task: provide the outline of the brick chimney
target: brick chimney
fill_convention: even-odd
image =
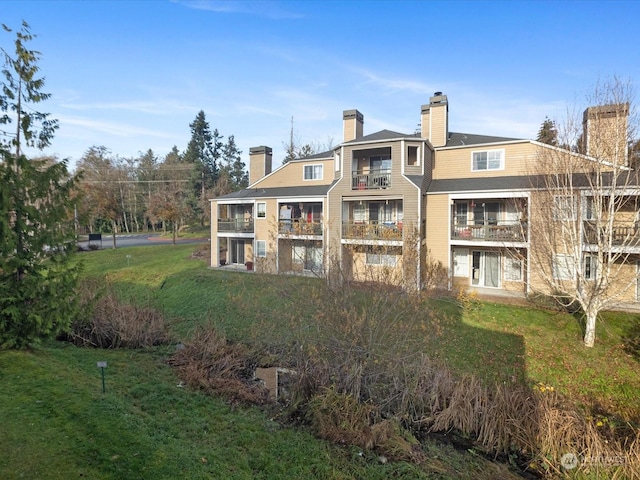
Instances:
[[[362,114],[357,110],[353,109],[343,111],[343,120],[344,142],[354,140],[363,136],[363,128],[364,118]]]
[[[442,92],[436,92],[430,99],[430,103],[421,106],[421,136],[428,139],[434,147],[441,147],[446,145],[448,138],[448,105],[447,96],[442,94]]]
[[[266,146],[250,147],[249,185],[253,184],[265,176],[271,173],[272,169],[272,149]]]
[[[585,110],[583,116],[583,134],[582,138],[584,154],[618,164],[627,164],[628,158],[627,138],[628,130],[629,103],[622,103],[590,107]]]

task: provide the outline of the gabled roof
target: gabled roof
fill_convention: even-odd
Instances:
[[[285,187],[263,188],[250,188],[234,192],[214,198],[213,200],[246,200],[264,198],[300,197],[303,196],[308,197],[325,196],[332,185],[315,185],[313,186],[299,186]]]
[[[403,138],[408,138],[419,139],[421,138],[419,134],[405,134],[392,131],[384,129],[378,132],[361,137],[355,139],[344,143],[345,145],[348,144],[362,143],[380,141],[396,139]]]
[[[305,157],[298,158],[291,161],[304,161],[322,159],[331,159],[334,157],[334,153],[333,149],[328,151],[319,153],[312,154]]]
[[[477,145],[491,143],[495,143],[513,141],[523,140],[523,139],[507,137],[502,137],[483,135],[453,132],[449,132],[449,137],[447,141],[446,147]]]

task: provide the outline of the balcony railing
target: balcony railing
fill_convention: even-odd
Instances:
[[[385,223],[371,222],[342,223],[342,237],[349,239],[364,239],[387,240],[402,240],[402,224],[389,222]]]
[[[357,172],[353,173],[352,180],[352,190],[361,190],[382,189],[391,188],[391,172],[387,170],[373,170],[367,173]]]
[[[489,224],[485,223],[481,224],[471,223],[462,225],[458,224],[453,225],[451,237],[453,239],[476,241],[525,242],[527,228],[526,223],[520,222],[510,222],[508,223],[502,222],[499,224]]]
[[[611,231],[611,246],[623,246],[636,247],[640,246],[640,226],[635,224],[628,223],[622,224],[615,224]],[[584,228],[584,242],[591,245],[598,245],[597,228],[594,222],[588,221],[583,222]],[[607,232],[601,229],[600,239],[602,243],[608,243]]]
[[[301,235],[322,235],[323,231],[322,222],[312,222],[297,220],[292,221],[288,220],[284,221],[281,220],[278,225],[278,234]]]
[[[218,219],[218,231],[221,232],[248,233],[254,233],[254,224],[253,219]]]

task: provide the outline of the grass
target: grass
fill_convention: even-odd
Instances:
[[[218,399],[179,387],[177,377],[164,361],[171,352],[169,347],[130,351],[92,350],[51,341],[35,352],[0,352],[0,416],[4,422],[0,434],[0,478],[66,479],[70,477],[134,479],[203,478],[510,478],[505,465],[490,463],[476,455],[431,442],[423,444],[428,461],[422,468],[404,462],[380,464],[374,454],[332,445],[316,439],[303,429],[284,428],[254,408],[233,409]],[[617,313],[605,314],[598,330],[598,342],[593,349],[582,348],[579,322],[571,315],[473,300],[460,302],[434,299],[424,315],[433,315],[430,331],[421,332],[425,350],[461,373],[474,373],[489,381],[551,386],[585,405],[599,404],[605,413],[617,413],[628,419],[638,415],[640,384],[639,363],[622,350],[620,336],[637,316]],[[232,339],[287,341],[294,321],[304,325],[306,288],[317,283],[317,279],[228,272],[208,269],[205,261],[191,258],[194,245],[164,245],[82,253],[78,258],[85,264],[84,277],[106,278],[124,297],[162,309],[170,319],[175,340],[186,340],[197,325],[212,321]],[[97,361],[108,360],[106,394],[102,394]]]
[[[640,419],[640,375],[637,361],[624,351],[620,336],[639,315],[616,312],[605,312],[598,326],[596,347],[589,349],[582,347],[580,325],[574,316],[565,313],[468,299],[461,304],[450,299],[432,301],[430,312],[436,312],[435,328],[424,334],[425,349],[432,356],[442,360],[459,373],[473,373],[489,381],[540,384],[551,386],[582,404],[596,406],[606,412],[622,415],[626,419]],[[124,296],[139,299],[160,308],[173,320],[172,327],[175,335],[186,338],[198,323],[214,321],[233,340],[255,339],[257,335],[286,340],[292,328],[290,312],[300,313],[306,289],[318,281],[310,278],[283,276],[266,276],[208,269],[204,260],[188,260],[195,246],[178,246],[136,247],[123,250],[108,250],[84,253],[85,275],[105,275]],[[130,267],[126,263],[125,254],[131,254]]]
[[[166,366],[165,360],[172,349],[168,347],[132,351],[85,349],[51,341],[37,351],[0,351],[0,416],[3,420],[0,436],[0,478],[57,479],[79,478],[104,479],[290,479],[483,478],[508,477],[510,472],[479,457],[432,444],[426,445],[431,459],[423,469],[408,463],[380,464],[372,454],[364,454],[353,448],[341,448],[316,439],[304,430],[283,427],[255,408],[234,409],[218,399],[180,387],[172,369]],[[105,391],[103,395],[98,361],[107,361]]]

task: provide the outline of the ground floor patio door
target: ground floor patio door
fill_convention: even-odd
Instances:
[[[477,251],[472,252],[472,286],[499,288],[500,284],[500,256],[497,252]]]
[[[232,238],[231,242],[230,255],[231,257],[230,262],[233,264],[245,264],[245,249],[244,240],[233,240]]]

